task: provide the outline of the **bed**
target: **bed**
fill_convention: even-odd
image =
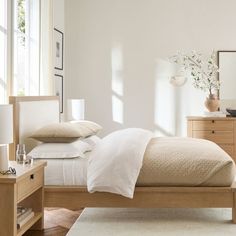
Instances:
[[[129,199],[115,194],[100,192],[96,192],[92,194],[88,193],[86,186],[72,185],[65,186],[53,185],[46,185],[44,198],[45,200],[45,207],[63,207],[73,209],[81,207],[125,207],[156,208],[232,208],[232,218],[234,223],[236,223],[236,183],[234,183],[229,187],[180,187],[176,186],[168,187],[163,186],[159,187],[147,186],[146,187],[140,186],[135,187],[134,199]],[[13,104],[14,114],[14,142],[10,147],[10,156],[13,161],[15,158],[15,149],[17,143],[25,142],[26,138],[32,131],[41,127],[47,124],[60,121],[59,104],[58,97],[47,96],[33,97],[10,97],[10,103]],[[27,142],[27,148],[31,149],[38,143],[32,140]]]

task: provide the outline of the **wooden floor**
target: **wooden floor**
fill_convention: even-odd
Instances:
[[[44,228],[46,228],[42,231],[28,231],[28,232],[23,235],[25,236],[65,236],[73,224],[82,212],[82,209],[74,211],[62,208],[50,208],[45,210],[44,223]]]

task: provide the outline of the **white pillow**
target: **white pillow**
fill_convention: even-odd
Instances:
[[[80,140],[88,144],[93,147],[101,141],[101,138],[95,135],[89,137],[88,138],[82,139]]]
[[[78,157],[85,158],[85,152],[88,152],[92,150],[92,146],[87,143],[80,140],[70,143],[43,143],[35,147],[28,155],[35,159],[39,159],[40,158],[44,159],[63,158],[73,158]]]

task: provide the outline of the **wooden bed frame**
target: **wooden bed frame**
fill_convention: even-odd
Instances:
[[[45,192],[44,190],[45,207],[64,207],[70,209],[76,209],[86,207],[113,207],[136,208],[232,208],[232,219],[233,223],[236,223],[236,182],[230,187],[136,187],[135,190],[134,199],[129,199],[116,194],[97,192],[92,194],[88,192],[86,186],[44,186]],[[15,160],[15,147],[19,140],[19,102],[26,101],[58,100],[58,97],[46,96],[40,97],[10,97],[9,102],[13,104],[14,114],[14,143],[10,146],[11,154],[11,159]]]

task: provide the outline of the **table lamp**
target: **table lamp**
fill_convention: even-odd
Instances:
[[[8,164],[8,144],[13,143],[13,107],[14,106],[6,104],[8,105],[0,105],[0,171],[7,171],[9,167]]]
[[[68,99],[67,102],[67,119],[68,121],[79,120],[84,120],[84,99]]]

